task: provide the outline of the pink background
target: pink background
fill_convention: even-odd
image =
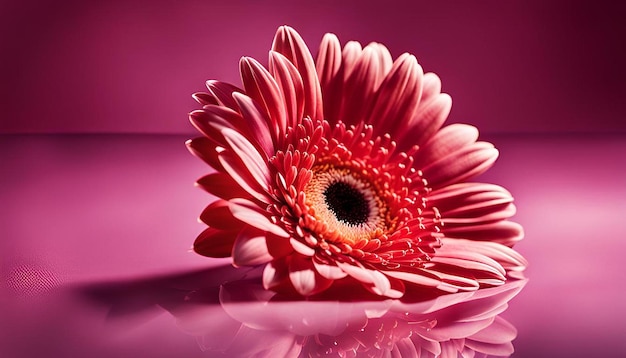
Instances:
[[[395,57],[405,51],[415,53],[425,70],[437,72],[454,101],[450,122],[471,122],[502,151],[499,161],[481,180],[505,185],[514,194],[519,211],[514,219],[524,225],[527,237],[516,248],[528,258],[530,282],[504,315],[519,329],[515,357],[616,357],[626,355],[626,281],[623,274],[626,200],[626,78],[624,46],[626,6],[613,2],[486,1],[482,2],[396,2],[178,1],[71,1],[63,2],[41,1],[0,3],[0,169],[0,356],[38,356],[43,352],[69,356],[99,348],[100,355],[202,356],[192,338],[178,330],[167,313],[104,341],[98,334],[99,315],[87,319],[66,304],[48,315],[36,299],[55,287],[182,272],[218,264],[187,251],[202,226],[195,221],[209,197],[191,184],[208,169],[185,151],[184,140],[194,134],[185,114],[196,107],[189,94],[203,89],[205,79],[219,79],[238,83],[238,59],[245,54],[265,60],[276,26],[290,24],[302,34],[314,53],[324,32],[335,32],[341,40],[378,41],[388,46]]]
[[[185,114],[195,106],[188,93],[201,90],[206,79],[219,79],[238,83],[238,59],[245,55],[265,60],[275,29],[284,23],[296,27],[315,53],[323,33],[335,32],[343,43],[349,40],[378,41],[388,46],[395,57],[405,52],[415,53],[425,70],[435,72],[443,78],[444,90],[452,95],[454,102],[451,121],[471,122],[485,132],[528,133],[563,132],[625,133],[626,55],[623,44],[626,37],[626,5],[618,1],[327,1],[249,1],[239,0],[217,1],[35,1],[4,1],[0,8],[0,101],[2,108],[0,132],[11,133],[110,132],[117,133],[191,133]]]

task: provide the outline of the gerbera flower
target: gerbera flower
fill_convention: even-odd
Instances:
[[[521,226],[506,220],[515,212],[512,196],[500,186],[465,182],[492,166],[499,152],[489,143],[477,141],[478,131],[470,125],[455,124],[441,128],[451,108],[451,97],[441,92],[441,80],[433,73],[424,73],[414,56],[405,53],[393,61],[387,48],[374,42],[363,48],[356,42],[349,42],[342,48],[333,33],[323,37],[316,62],[298,32],[286,26],[279,27],[270,50],[268,68],[248,56],[239,61],[243,88],[217,81],[207,81],[208,93],[193,94],[203,108],[190,113],[191,122],[205,136],[188,141],[190,150],[216,170],[198,180],[198,185],[216,197],[199,217],[208,226],[193,243],[195,252],[210,257],[231,257],[235,266],[265,265],[263,280],[265,288],[308,296],[357,282],[376,295],[399,298],[411,287],[430,290],[434,293],[470,291],[503,284],[511,272],[524,270],[526,260],[510,248],[523,236]]]

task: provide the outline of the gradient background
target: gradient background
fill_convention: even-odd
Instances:
[[[157,356],[200,354],[193,340],[173,327],[171,317],[163,316],[106,345],[84,331],[78,340],[71,327],[85,327],[75,316],[68,325],[63,314],[43,317],[35,299],[57,285],[91,282],[190,270],[216,264],[187,251],[202,226],[194,221],[209,198],[191,184],[208,169],[185,151],[183,140],[195,134],[185,115],[196,106],[189,94],[202,90],[205,79],[217,79],[238,83],[238,59],[245,54],[265,61],[276,27],[288,23],[302,34],[314,54],[324,32],[335,32],[343,44],[349,40],[384,42],[395,58],[403,52],[414,53],[425,70],[438,73],[454,102],[449,121],[475,124],[502,152],[499,161],[481,180],[500,184],[513,191],[519,210],[515,219],[524,225],[527,236],[517,247],[530,261],[528,285],[504,315],[519,328],[515,357],[626,356],[626,280],[624,274],[626,191],[626,48],[626,5],[608,1],[595,2],[487,1],[476,2],[362,1],[223,1],[31,1],[0,2],[0,199],[0,301],[4,308],[0,331],[6,352],[35,356],[33,341],[52,352],[71,354],[99,346],[103,355],[136,352]],[[68,332],[57,330],[61,322]]]

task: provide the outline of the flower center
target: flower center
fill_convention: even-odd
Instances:
[[[369,204],[365,197],[364,193],[346,182],[338,181],[333,183],[324,191],[325,201],[328,207],[335,215],[337,219],[351,225],[358,225],[367,222],[370,211]]]
[[[387,224],[383,214],[387,211],[386,205],[379,195],[375,187],[368,181],[346,168],[324,167],[313,169],[314,173],[305,190],[310,215],[314,222],[310,222],[312,231],[316,233],[318,238],[334,242],[343,242],[349,244],[354,244],[360,241],[373,239],[383,234],[387,228]]]

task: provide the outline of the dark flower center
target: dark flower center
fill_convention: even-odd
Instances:
[[[345,182],[337,181],[329,186],[324,192],[325,201],[329,209],[333,212],[337,219],[351,225],[359,225],[367,222],[370,214],[369,204],[365,196],[362,192]]]

